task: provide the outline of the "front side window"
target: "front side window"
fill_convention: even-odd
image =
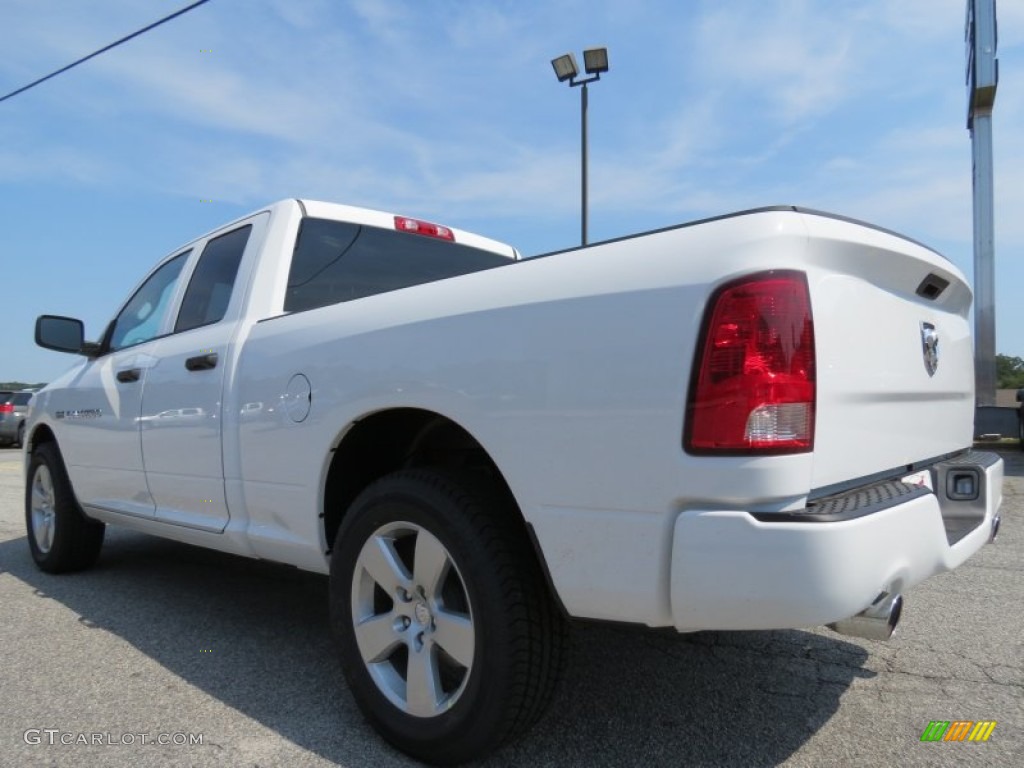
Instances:
[[[290,268],[284,308],[287,312],[306,310],[513,263],[510,259],[496,253],[442,240],[375,227],[324,219],[304,218],[299,232]]]
[[[215,323],[223,319],[228,307],[244,250],[252,229],[250,224],[210,240],[205,247],[191,278],[182,303],[174,330],[180,332]]]
[[[167,262],[151,275],[136,292],[114,321],[108,346],[110,351],[114,351],[151,340],[159,334],[181,272],[190,251],[186,251]]]

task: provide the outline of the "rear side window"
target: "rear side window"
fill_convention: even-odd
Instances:
[[[289,273],[284,310],[288,312],[306,310],[509,264],[511,260],[498,254],[447,241],[375,227],[307,217],[301,225]]]
[[[206,245],[191,278],[182,302],[174,330],[180,332],[219,322],[224,316],[228,307],[241,260],[252,226],[247,225],[211,240]]]
[[[10,401],[16,406],[24,406],[28,404],[34,394],[30,392],[20,392],[18,393],[14,393],[12,398]]]

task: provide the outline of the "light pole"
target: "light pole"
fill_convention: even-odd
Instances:
[[[994,208],[992,117],[998,81],[996,0],[968,0],[965,35],[967,46],[968,127],[972,144],[973,188],[975,362],[976,404],[980,406],[995,406],[996,368]]]
[[[569,53],[556,58],[551,62],[559,82],[569,81],[570,87],[582,86],[581,93],[581,244],[586,246],[588,235],[588,135],[587,121],[588,95],[587,84],[600,79],[600,74],[609,70],[607,48],[586,48],[583,53],[585,70],[589,77],[578,80],[579,71],[574,54]]]

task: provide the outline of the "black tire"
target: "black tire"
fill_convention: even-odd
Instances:
[[[529,729],[543,713],[555,688],[567,651],[565,622],[551,598],[520,518],[507,496],[473,476],[457,476],[426,470],[397,471],[371,485],[353,502],[338,533],[330,564],[330,615],[348,685],[368,721],[394,746],[421,761],[450,766],[485,755]],[[431,671],[434,686],[416,686],[424,694],[418,698],[407,682],[417,669]],[[379,561],[396,567],[369,575],[380,551],[393,558]],[[393,579],[394,597],[380,585],[401,572],[407,576]],[[357,614],[363,633],[364,651],[356,632]],[[379,632],[367,633],[375,618]]]
[[[105,525],[85,517],[75,498],[59,451],[54,443],[43,443],[32,452],[28,472],[25,501],[26,526],[31,554],[38,567],[45,572],[60,573],[86,569],[96,562],[104,540]]]
[[[20,448],[24,446],[24,437],[25,427],[23,421],[18,427],[16,440],[14,446]]]

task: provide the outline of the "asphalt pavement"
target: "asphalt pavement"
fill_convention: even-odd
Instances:
[[[292,568],[225,555],[110,528],[99,565],[83,573],[53,577],[35,569],[25,540],[21,451],[0,448],[0,766],[258,766],[375,768],[416,764],[390,748],[364,723],[346,688],[327,627],[327,580]],[[682,635],[589,624],[572,627],[573,656],[549,713],[536,729],[483,764],[490,766],[962,766],[1024,766],[1024,454],[1007,450],[1007,478],[1001,537],[953,573],[934,578],[906,592],[904,618],[896,638],[884,643],[842,637],[826,629]],[[923,743],[920,735],[934,721],[996,721],[986,743]]]

